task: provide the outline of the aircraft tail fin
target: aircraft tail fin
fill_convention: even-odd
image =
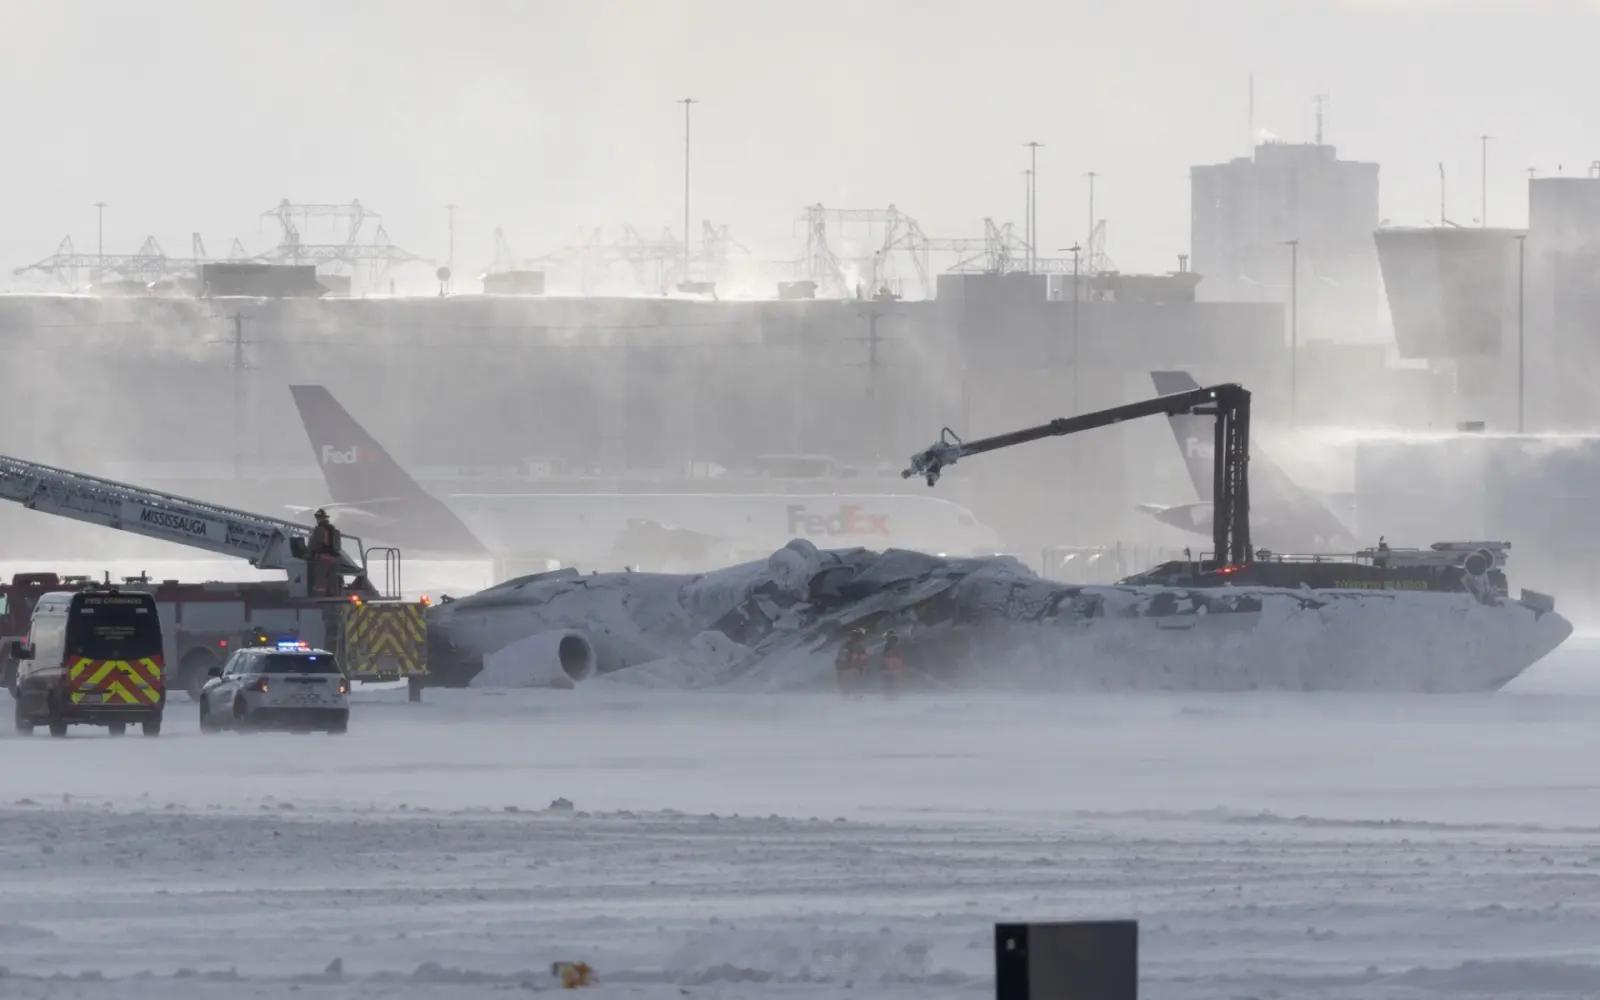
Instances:
[[[1169,415],[1169,422],[1198,498],[1209,501],[1212,497],[1213,461],[1215,446],[1213,417],[1188,413]],[[1152,371],[1151,375],[1157,395],[1170,395],[1200,388],[1199,384],[1185,371]]]
[[[322,385],[295,385],[290,388],[314,453],[333,501],[377,522],[374,531],[385,541],[430,552],[483,553],[483,546],[447,506],[427,492]]]
[[[1257,446],[1252,445],[1249,463],[1252,512],[1261,523],[1257,537],[1282,536],[1291,547],[1323,549],[1353,541],[1347,528],[1312,494],[1295,482]],[[1213,417],[1179,413],[1168,418],[1200,502],[1211,501],[1215,450],[1214,423]],[[1201,387],[1186,371],[1152,371],[1151,376],[1158,395],[1168,395]]]

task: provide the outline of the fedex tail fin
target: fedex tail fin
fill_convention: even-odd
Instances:
[[[1180,412],[1169,416],[1169,421],[1198,497],[1206,502],[1212,499],[1213,461],[1215,446],[1213,417]],[[1199,384],[1186,372],[1156,371],[1151,374],[1157,395],[1171,395],[1200,388]],[[1252,461],[1252,474],[1257,466]]]
[[[404,548],[438,554],[481,555],[487,551],[455,513],[421,487],[322,385],[297,385],[290,388],[314,453],[334,503],[334,517],[355,517],[367,522],[361,527],[378,539]]]
[[[1319,551],[1355,543],[1346,526],[1318,499],[1296,483],[1258,447],[1252,445],[1249,466],[1252,519],[1256,541],[1292,551]],[[1202,502],[1212,499],[1215,444],[1213,419],[1207,415],[1177,414],[1168,418],[1197,494]],[[1168,395],[1201,387],[1186,371],[1159,371],[1150,373],[1158,395]]]

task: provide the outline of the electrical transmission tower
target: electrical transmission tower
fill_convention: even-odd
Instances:
[[[367,209],[358,200],[337,204],[293,203],[284,198],[277,206],[262,213],[263,218],[271,217],[279,223],[281,230],[280,243],[273,249],[255,258],[268,263],[314,264],[321,272],[349,274],[353,283],[358,276],[369,287],[381,285],[393,267],[409,263],[434,263],[394,244],[383,227],[380,214]],[[302,235],[320,220],[328,220],[336,229],[342,226],[345,238],[343,243],[307,243]]]
[[[64,237],[53,254],[34,263],[15,269],[13,273],[19,275],[32,272],[54,275],[67,289],[82,288],[81,277],[83,273],[99,273],[103,281],[105,275],[115,275],[124,280],[146,284],[192,275],[203,259],[168,257],[153,236],[147,237],[137,252],[130,254],[81,253],[76,250],[70,236]]]
[[[647,238],[631,225],[624,225],[618,238],[607,240],[601,227],[580,231],[575,241],[559,249],[526,262],[557,276],[559,283],[573,286],[585,294],[665,294],[678,281],[697,280],[715,282],[724,279],[734,258],[749,258],[749,250],[729,236],[729,227],[704,221],[698,246],[692,246],[686,260],[685,243],[670,229],[663,229],[659,237]]]
[[[807,206],[799,221],[806,227],[806,250],[800,266],[804,277],[816,283],[820,293],[832,297],[852,296],[852,280],[871,296],[903,294],[905,278],[914,276],[920,297],[932,297],[929,273],[929,240],[916,219],[890,205],[884,209],[830,209],[819,203]],[[833,244],[835,240],[842,245],[838,250]],[[851,238],[852,227],[858,235]]]

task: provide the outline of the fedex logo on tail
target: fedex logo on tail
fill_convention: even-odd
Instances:
[[[870,514],[859,505],[847,504],[840,506],[833,514],[809,513],[806,505],[788,505],[786,509],[788,517],[788,532],[791,536],[806,535],[889,535],[889,514]]]
[[[353,445],[347,451],[325,444],[320,448],[320,461],[322,465],[345,465],[369,463],[375,460],[375,456],[369,451]]]

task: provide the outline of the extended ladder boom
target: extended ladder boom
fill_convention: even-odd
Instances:
[[[247,560],[259,569],[283,569],[293,576],[305,566],[309,527],[294,523],[0,455],[0,498],[37,510]],[[340,575],[362,573],[362,561],[340,552]]]
[[[1241,565],[1253,559],[1249,528],[1248,453],[1250,393],[1240,385],[1227,383],[1149,399],[1076,416],[1054,419],[1046,424],[972,441],[962,441],[947,427],[936,444],[914,455],[902,477],[922,476],[932,487],[945,467],[955,464],[959,459],[1046,438],[1090,430],[1142,417],[1188,413],[1215,415],[1213,499],[1215,559]]]

